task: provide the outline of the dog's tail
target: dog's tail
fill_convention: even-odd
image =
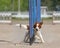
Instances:
[[[16,24],[17,27],[21,27],[21,24]]]
[[[21,28],[22,27],[25,29],[27,29],[27,25],[21,24],[17,24],[15,25]]]

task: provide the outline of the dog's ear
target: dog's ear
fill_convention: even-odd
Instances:
[[[33,28],[36,28],[36,25],[34,24]]]
[[[44,22],[40,22],[39,24],[39,28],[41,28],[43,23]]]
[[[42,22],[38,23],[41,25],[44,23]]]
[[[36,26],[37,22],[32,26],[35,28],[36,28]]]

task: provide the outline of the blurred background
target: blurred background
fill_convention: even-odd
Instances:
[[[27,15],[22,18],[27,17],[29,10],[29,0],[0,0],[0,12],[14,12],[11,14],[16,15],[17,15],[19,11],[20,11],[21,14],[23,14]],[[51,13],[54,11],[60,11],[60,0],[41,0],[41,13],[42,15],[40,16],[45,17],[53,14]],[[20,17],[21,16],[19,16],[19,17]],[[18,16],[17,16],[17,17],[18,17]]]
[[[17,17],[17,21],[18,20],[22,19],[20,20],[25,19],[29,19],[29,0],[0,0],[0,15],[5,14],[6,12],[6,14],[10,13],[12,17],[12,19],[16,19]],[[41,18],[42,16],[43,20],[47,20],[48,18],[49,22],[51,20],[52,22],[52,17],[55,12],[58,12],[55,14],[59,14],[60,16],[60,0],[41,0]]]

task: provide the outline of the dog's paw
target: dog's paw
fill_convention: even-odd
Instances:
[[[42,41],[40,42],[45,43],[45,41]]]

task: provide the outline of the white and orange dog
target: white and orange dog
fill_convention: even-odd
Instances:
[[[44,41],[41,33],[41,29],[43,22],[38,23],[37,21],[33,26],[34,31],[35,35],[36,40],[37,39],[41,39],[41,42],[44,43]],[[27,31],[25,36],[24,41],[27,41],[29,38],[29,34],[30,30],[29,29],[29,25],[20,24],[16,24],[16,26],[19,26],[25,28]]]

